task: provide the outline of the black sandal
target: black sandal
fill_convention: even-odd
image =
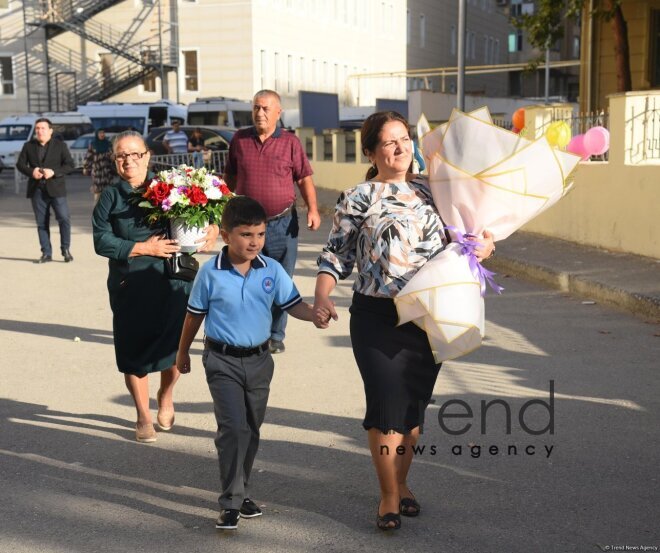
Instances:
[[[421,510],[421,506],[414,497],[410,498],[402,498],[400,501],[400,514],[404,516],[411,517],[415,517],[419,515]]]
[[[377,510],[377,519],[376,524],[379,529],[385,531],[392,530],[396,530],[400,529],[401,525],[401,518],[399,513],[390,512],[385,514],[381,516]],[[394,526],[389,524],[394,523]]]

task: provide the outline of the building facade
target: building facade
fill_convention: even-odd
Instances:
[[[297,107],[297,90],[306,90],[337,93],[343,105],[373,105],[376,98],[406,99],[405,79],[374,83],[359,83],[353,76],[360,73],[406,69],[405,0],[237,0],[46,0],[0,0],[0,61],[2,84],[0,95],[0,115],[37,111],[70,109],[87,100],[134,101],[148,102],[162,97],[188,104],[199,97],[221,96],[247,100],[260,88],[273,88],[282,94],[285,107]]]
[[[458,3],[454,0],[408,0],[406,16],[407,32],[407,69],[452,68],[457,66],[458,36],[457,32],[458,16]],[[466,0],[465,66],[484,66],[508,63],[507,40],[510,26],[506,12],[506,0]],[[465,80],[465,93],[489,96],[506,96],[508,92],[508,77],[506,73],[492,74],[468,75]],[[426,78],[413,76],[408,79],[408,90],[426,89],[437,92],[456,93],[456,76]]]

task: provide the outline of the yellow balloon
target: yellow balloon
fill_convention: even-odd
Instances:
[[[555,121],[548,126],[545,135],[548,142],[551,146],[555,146],[563,148],[571,141],[571,130],[569,125],[564,121]]]

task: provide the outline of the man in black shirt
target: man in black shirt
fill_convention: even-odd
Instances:
[[[19,171],[28,177],[27,197],[31,199],[37,225],[42,255],[37,263],[52,262],[52,248],[50,240],[50,208],[53,207],[60,231],[61,251],[65,262],[74,261],[70,252],[71,230],[69,209],[66,198],[65,176],[73,170],[74,164],[66,144],[60,140],[52,137],[53,129],[50,120],[42,117],[35,122],[34,138],[24,145],[16,164]]]

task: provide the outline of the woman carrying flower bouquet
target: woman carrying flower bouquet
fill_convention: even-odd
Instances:
[[[431,397],[440,366],[436,364],[425,331],[412,323],[397,326],[398,318],[393,298],[422,266],[444,248],[446,240],[442,222],[424,178],[409,179],[413,153],[409,126],[404,117],[395,112],[377,112],[365,120],[361,130],[363,151],[373,164],[366,176],[366,181],[344,192],[337,203],[332,231],[319,261],[314,307],[316,327],[326,325],[330,317],[337,318],[333,302],[328,298],[338,279],[347,279],[356,263],[358,270],[351,307],[350,333],[355,358],[363,380],[367,406],[363,426],[368,433],[368,441],[380,486],[380,498],[376,524],[381,530],[399,529],[402,516],[417,516],[422,509],[406,483],[425,410]],[[492,235],[486,231],[475,251],[478,260],[488,257],[493,249]]]
[[[92,179],[92,185],[91,189],[94,195],[95,203],[97,202],[101,192],[107,186],[116,178],[116,173],[113,160],[112,161],[111,141],[106,137],[104,129],[98,129],[95,133],[95,137],[90,144],[83,168],[83,173],[91,175]]]
[[[170,430],[174,422],[173,388],[180,374],[176,367],[175,360],[180,335],[192,282],[168,278],[165,261],[180,249],[176,241],[166,237],[167,228],[165,222],[145,223],[145,211],[132,199],[140,192],[144,192],[150,157],[148,149],[141,135],[134,131],[124,131],[113,139],[113,155],[119,179],[104,189],[94,210],[92,219],[94,243],[97,254],[109,258],[109,276],[107,282],[113,316],[113,331],[117,367],[124,375],[126,385],[134,401],[137,412],[137,419],[135,427],[137,441],[145,443],[157,441],[149,406],[149,391],[148,374],[160,371],[160,385],[157,395],[158,408],[157,421],[161,431]],[[218,225],[209,225],[197,251],[209,250],[214,244],[219,233]]]

